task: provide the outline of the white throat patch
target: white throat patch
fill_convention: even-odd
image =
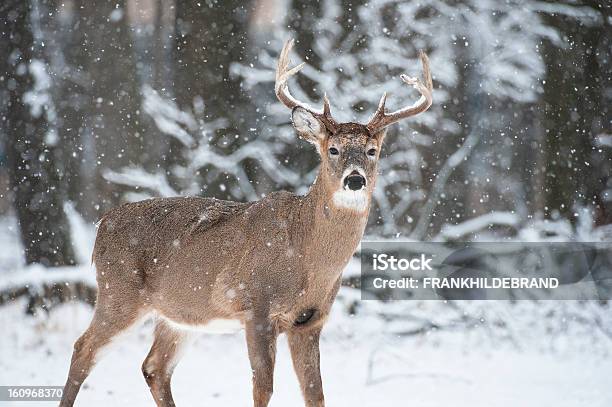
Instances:
[[[368,199],[365,187],[360,190],[356,191],[344,188],[337,191],[333,195],[333,202],[336,207],[354,210],[360,212],[365,211],[367,207]]]

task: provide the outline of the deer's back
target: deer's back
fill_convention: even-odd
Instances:
[[[142,282],[148,272],[191,234],[209,229],[246,209],[250,204],[208,198],[192,197],[178,197],[174,198],[156,198],[125,204],[111,210],[103,216],[99,224],[93,255],[99,278],[102,270],[106,273],[113,273],[113,270],[131,271],[132,279]]]

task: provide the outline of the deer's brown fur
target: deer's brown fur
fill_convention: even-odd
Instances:
[[[153,345],[143,365],[143,373],[158,406],[174,406],[170,388],[170,379],[187,336],[182,327],[202,327],[214,320],[237,320],[244,326],[253,376],[253,397],[255,407],[266,407],[272,393],[276,337],[282,333],[287,333],[293,362],[307,407],[323,407],[324,401],[319,366],[319,336],[340,285],[341,273],[353,254],[363,234],[377,173],[377,165],[384,129],[371,134],[367,126],[356,123],[336,123],[329,115],[328,103],[322,114],[309,111],[302,106],[293,106],[293,122],[299,135],[317,146],[321,159],[319,174],[307,195],[300,196],[287,192],[274,192],[256,202],[242,203],[195,197],[157,198],[123,205],[108,212],[100,222],[93,254],[99,290],[94,316],[90,326],[76,343],[61,406],[72,406],[81,385],[93,366],[99,350],[115,336],[149,313],[158,317]],[[358,189],[347,189],[346,180],[351,170],[363,185]]]

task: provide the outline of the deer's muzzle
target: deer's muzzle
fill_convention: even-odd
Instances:
[[[354,170],[349,175],[344,178],[343,185],[345,189],[347,188],[353,191],[357,191],[363,189],[366,184],[366,179],[358,171]]]

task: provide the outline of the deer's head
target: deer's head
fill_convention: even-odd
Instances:
[[[427,56],[421,52],[420,56],[423,67],[425,82],[401,74],[401,79],[406,83],[416,88],[421,94],[421,98],[414,104],[390,113],[385,113],[386,94],[383,95],[375,113],[366,125],[354,122],[338,123],[331,116],[329,99],[325,95],[323,110],[314,109],[307,104],[299,101],[289,93],[287,80],[303,67],[303,63],[289,70],[289,53],[293,45],[293,39],[285,43],[277,64],[275,91],[278,98],[282,103],[292,110],[292,123],[299,136],[315,146],[321,158],[321,165],[318,181],[324,184],[333,195],[333,203],[337,207],[360,211],[365,211],[377,177],[377,164],[387,127],[400,120],[426,111],[432,105],[432,80]]]

